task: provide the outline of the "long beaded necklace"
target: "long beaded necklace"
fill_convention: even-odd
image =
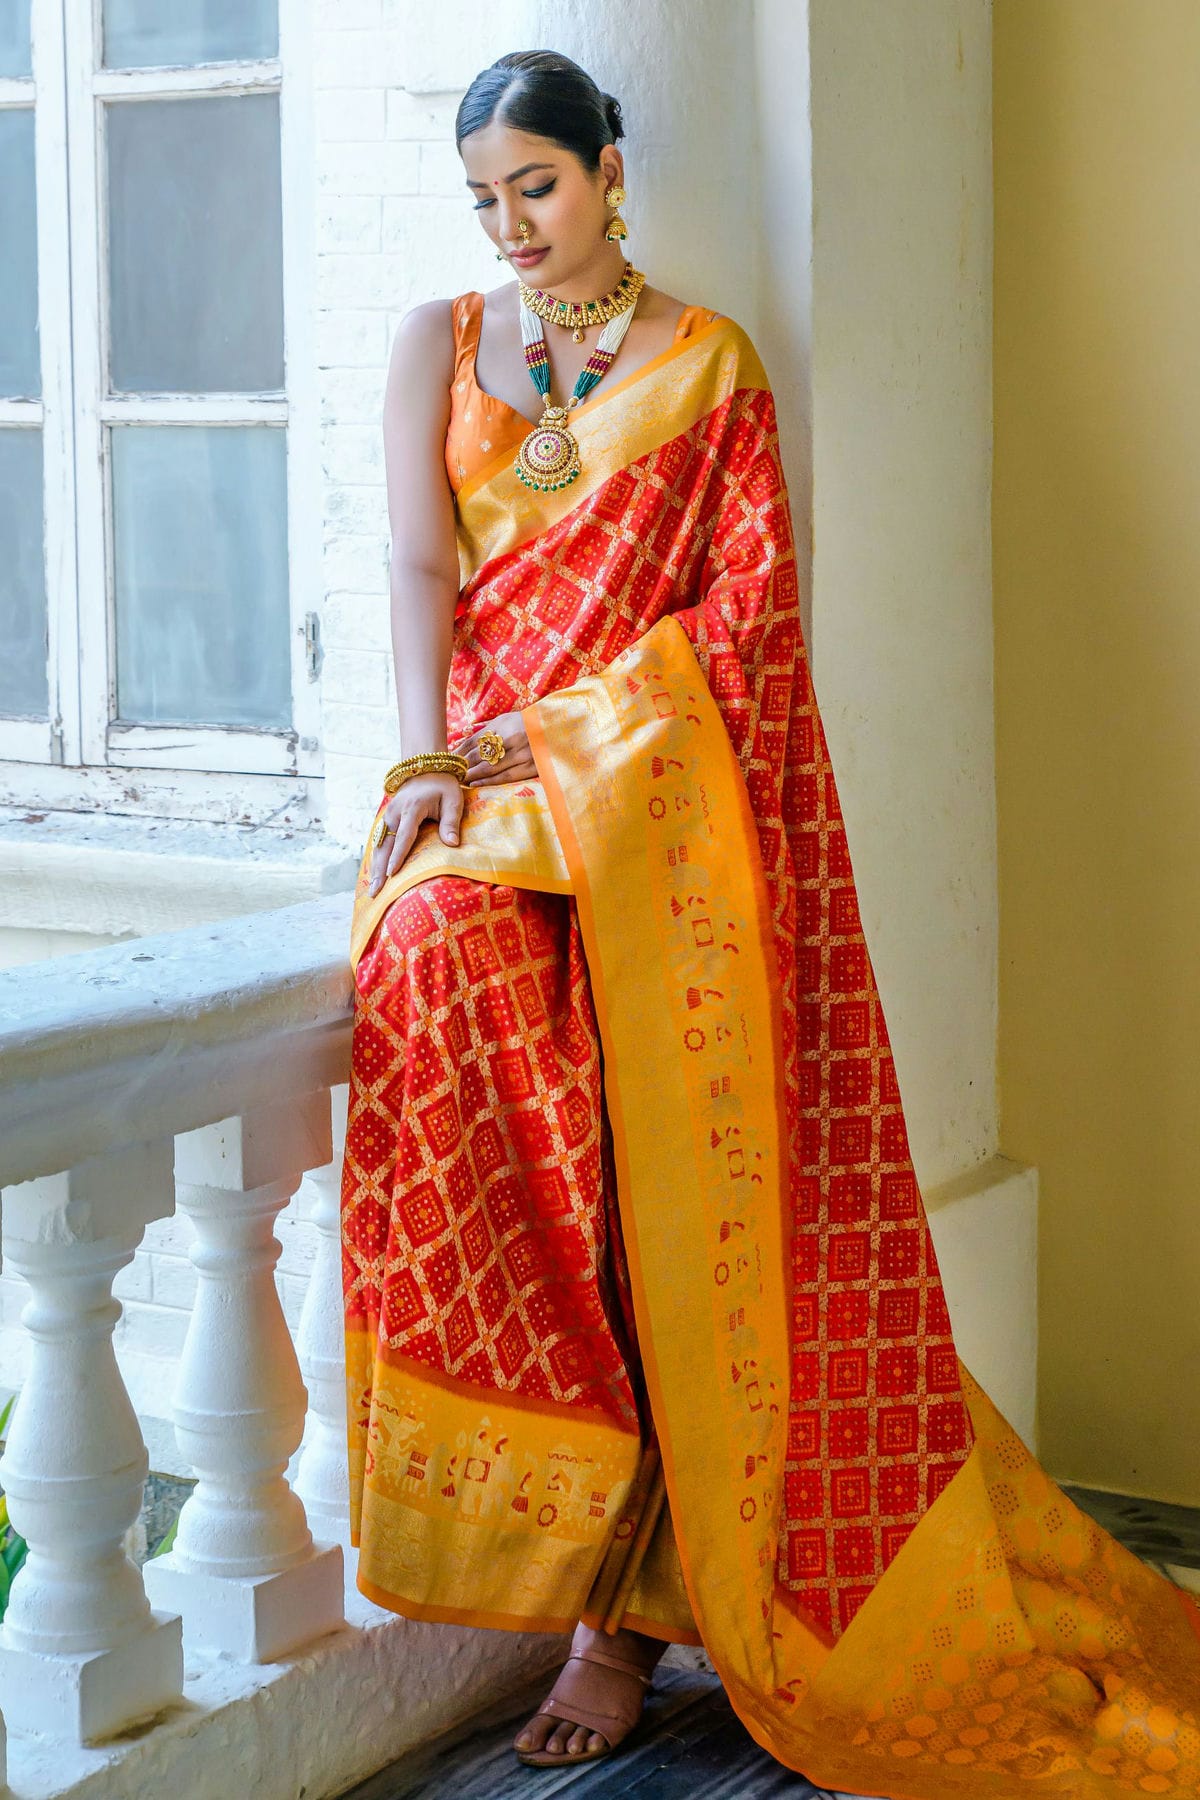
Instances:
[[[575,383],[574,389],[564,408],[552,405],[550,398],[551,375],[542,320],[522,301],[519,310],[526,365],[534,385],[543,400],[543,416],[522,443],[515,464],[517,478],[532,489],[545,492],[565,487],[579,476],[581,469],[579,443],[567,424],[570,410],[584,400],[609,370],[632,320],[637,296],[634,300],[606,324]]]

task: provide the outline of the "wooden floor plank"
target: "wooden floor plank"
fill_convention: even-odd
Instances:
[[[619,1755],[581,1766],[537,1771],[517,1762],[511,1746],[515,1733],[544,1697],[544,1680],[360,1785],[344,1800],[627,1800],[780,1800],[826,1800],[826,1792],[778,1764],[755,1744],[733,1712],[715,1675],[688,1669],[661,1669],[640,1726],[623,1745]]]
[[[659,1669],[642,1724],[623,1744],[619,1754],[587,1765],[540,1771],[518,1763],[510,1745],[522,1722],[536,1710],[550,1685],[545,1678],[375,1776],[346,1795],[343,1800],[603,1800],[827,1800],[827,1793],[780,1765],[756,1746],[730,1707],[717,1676],[697,1668],[666,1666]],[[1200,1563],[1200,1512],[1074,1488],[1070,1496],[1144,1559]]]
[[[510,1746],[521,1724],[536,1710],[549,1688],[545,1678],[419,1751],[355,1789],[344,1800],[510,1800],[551,1799],[561,1793],[575,1799],[581,1783],[593,1781],[607,1765],[601,1763],[541,1771],[519,1764]],[[622,1747],[621,1764],[626,1768],[635,1749],[676,1728],[687,1735],[681,1721],[705,1713],[722,1692],[715,1676],[691,1670],[661,1670],[637,1734]]]

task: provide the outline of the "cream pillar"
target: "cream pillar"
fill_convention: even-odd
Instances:
[[[838,777],[867,934],[885,1002],[918,1170],[924,1183],[943,1183],[998,1150],[995,1072],[997,931],[990,556],[991,384],[990,15],[976,0],[931,0],[919,7],[883,8],[871,0],[812,0],[810,26],[814,207],[813,292],[814,497],[813,650],[816,684]]]

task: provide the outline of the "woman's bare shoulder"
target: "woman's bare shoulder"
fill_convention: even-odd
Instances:
[[[643,288],[638,298],[637,315],[645,321],[669,321],[673,326],[687,309],[687,303],[666,292],[647,283]]]
[[[489,321],[501,320],[515,325],[518,318],[519,290],[517,281],[509,280],[485,292],[483,296],[485,312]]]
[[[455,365],[455,341],[452,299],[422,302],[403,313],[395,329],[390,354],[384,402],[385,425],[395,433],[420,424],[420,430],[443,431]]]
[[[453,329],[453,298],[429,300],[413,306],[404,313],[397,324],[393,340],[393,348],[424,355],[452,355],[454,338]]]

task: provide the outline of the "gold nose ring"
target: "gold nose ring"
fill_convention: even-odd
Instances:
[[[528,220],[520,219],[517,224],[517,228],[520,235],[523,240],[527,240],[531,228]]]

